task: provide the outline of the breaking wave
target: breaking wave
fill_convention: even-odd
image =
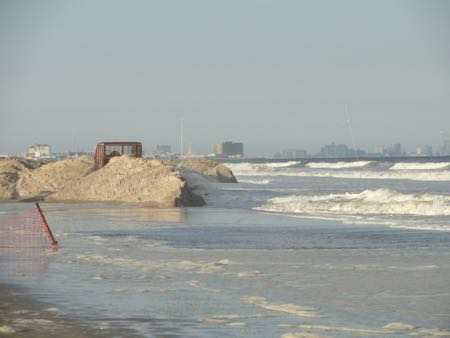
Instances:
[[[429,193],[421,194],[404,194],[388,189],[379,189],[375,190],[366,190],[360,193],[352,194],[351,193],[322,195],[277,197],[268,200],[268,203],[254,209],[274,212],[295,213],[315,214],[324,215],[352,215],[383,214],[406,215],[435,216],[450,216],[450,196]]]
[[[244,183],[260,185],[266,185],[272,182],[268,179],[253,180],[249,179],[241,179],[240,178],[239,183]]]
[[[232,170],[234,174],[237,174],[249,172],[257,172],[274,169],[281,168],[286,168],[298,165],[301,161],[290,161],[286,162],[280,162],[258,163],[247,163],[249,162],[241,163],[223,163]]]
[[[268,168],[280,168],[291,167],[299,164],[301,162],[299,161],[289,161],[285,162],[275,162],[262,164]]]
[[[427,181],[450,181],[450,170],[443,169],[450,166],[450,162],[435,163],[431,162],[425,163],[399,163],[393,164],[389,169],[389,165],[373,166],[374,161],[364,161],[342,162],[331,163],[329,162],[312,162],[304,165],[300,165],[301,161],[290,161],[288,162],[250,163],[251,162],[237,163],[225,163],[241,181],[243,177],[247,177],[252,176],[251,180],[256,180],[255,177],[263,177],[267,179],[271,177],[329,177],[355,179],[400,180]]]
[[[259,171],[257,166],[255,164],[249,163],[245,162],[247,163],[222,163],[226,166],[230,169],[231,169],[234,174],[236,175],[240,173],[244,173],[248,172]]]
[[[450,167],[450,162],[427,162],[425,163],[397,163],[393,165],[390,169],[391,170],[439,170],[446,169]]]
[[[388,171],[365,171],[359,170],[357,171],[307,171],[285,172],[270,172],[266,171],[264,172],[252,171],[235,173],[236,175],[247,176],[263,176],[274,177],[278,176],[301,177],[328,177],[354,179],[375,179],[398,180],[434,181],[450,181],[450,171],[436,171],[432,172],[426,171],[420,172],[408,171],[410,172]]]
[[[328,162],[315,162],[307,163],[306,166],[307,167],[314,169],[339,169],[356,168],[360,168],[365,167],[372,163],[372,161],[354,161],[352,162],[338,162],[334,163]]]

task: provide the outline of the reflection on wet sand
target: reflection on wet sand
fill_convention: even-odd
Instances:
[[[65,218],[69,214],[82,218],[87,216],[92,217],[112,217],[114,224],[122,223],[125,224],[130,221],[140,222],[151,221],[174,222],[182,222],[186,217],[186,209],[182,208],[155,208],[139,206],[133,206],[117,204],[83,204],[67,205],[67,208],[61,208],[61,204],[56,205],[48,204],[45,206],[50,217],[54,217],[55,219],[64,216]]]
[[[149,220],[153,221],[174,222],[181,222],[185,219],[186,215],[186,210],[181,208],[159,209],[141,207],[143,208],[129,209],[106,209],[110,216],[119,217],[133,220],[138,221],[144,221]]]
[[[9,276],[13,278],[19,276],[37,281],[44,280],[49,269],[51,250],[39,248],[14,248],[2,247],[0,250],[0,270],[2,271],[2,275]]]

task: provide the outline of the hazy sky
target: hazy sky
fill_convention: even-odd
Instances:
[[[171,144],[175,153],[179,151],[180,119],[184,119],[184,141],[192,144],[192,151],[211,152],[212,144],[226,140],[243,141],[247,155],[270,155],[282,149],[295,147],[317,152],[323,144],[332,142],[352,144],[343,105],[347,102],[357,146],[371,150],[375,144],[404,143],[408,151],[425,144],[438,145],[441,130],[450,132],[450,1],[415,0],[395,1],[268,1],[258,0],[188,1],[184,0],[150,1],[42,1],[0,0],[0,153],[21,153],[34,143],[50,143],[56,152],[70,149],[93,150],[97,142],[105,140],[137,140],[143,142],[144,150],[151,151],[155,144]]]

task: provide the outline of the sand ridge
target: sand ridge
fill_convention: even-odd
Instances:
[[[94,163],[93,158],[86,156],[82,156],[75,159],[70,159],[48,163],[36,169],[20,173],[22,174],[16,185],[16,190],[18,194],[22,199],[44,197],[64,188],[65,186],[72,185],[90,173],[94,170]]]
[[[148,160],[125,156],[113,157],[105,167],[94,171],[94,159],[89,156],[83,156],[73,159],[51,162],[43,165],[38,168],[28,168],[24,163],[17,159],[9,159],[0,161],[0,199],[31,200],[38,200],[75,202],[122,202],[139,203],[155,207],[198,206],[205,204],[203,198],[193,193],[180,173],[171,166],[156,160]]]
[[[12,199],[16,198],[15,184],[19,180],[21,176],[29,172],[32,168],[32,166],[28,165],[27,161],[23,161],[16,158],[10,159],[4,159],[0,160],[0,199]]]
[[[191,170],[198,173],[202,174],[211,179],[218,182],[225,183],[236,183],[238,182],[233,173],[229,168],[224,165],[217,162],[209,159],[195,158],[189,158],[181,160],[181,166],[185,169]]]

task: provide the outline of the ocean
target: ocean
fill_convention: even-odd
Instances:
[[[101,330],[125,329],[144,337],[371,337],[450,336],[450,162],[402,162],[392,163],[380,161],[324,162],[242,160],[225,164],[232,169],[238,180],[238,184],[215,183],[193,173],[186,173],[189,184],[206,198],[208,206],[195,208],[153,209],[131,205],[41,203],[47,219],[61,246],[57,251],[48,250],[0,248],[0,282],[21,287],[29,297],[51,304],[53,311],[63,318],[74,318]],[[5,203],[0,203],[0,217],[33,207],[31,203]]]

